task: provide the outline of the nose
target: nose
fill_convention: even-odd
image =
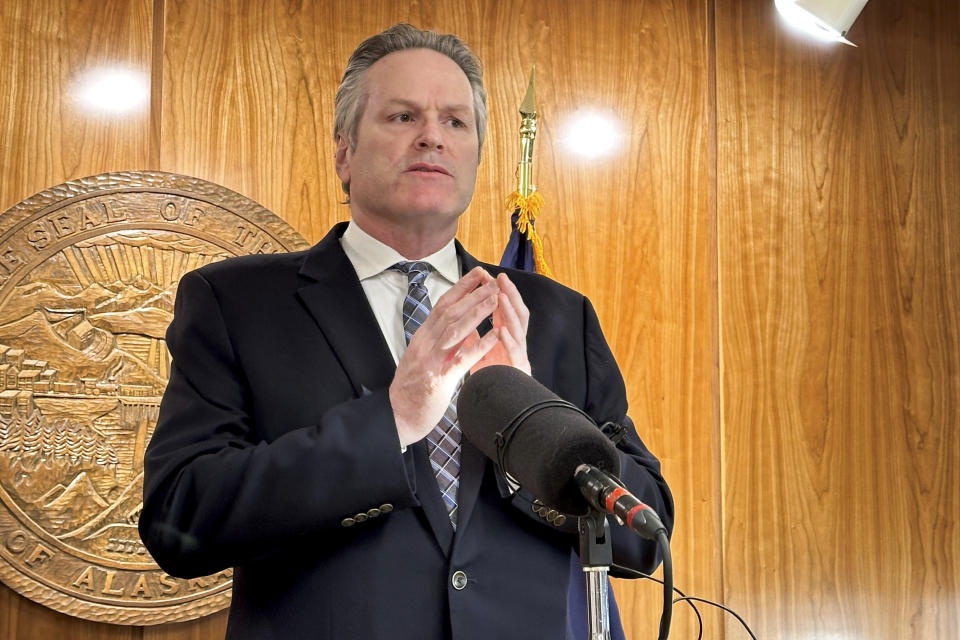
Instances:
[[[429,121],[424,123],[419,133],[416,143],[417,148],[421,150],[441,150],[445,148],[441,126],[438,122]]]

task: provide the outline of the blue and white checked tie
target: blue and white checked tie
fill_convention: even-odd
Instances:
[[[459,383],[443,416],[427,437],[430,462],[436,476],[449,517],[454,529],[456,529],[457,495],[459,484],[461,430],[457,421],[456,404],[460,388]],[[415,331],[422,325],[431,309],[431,302],[424,282],[433,267],[425,262],[400,262],[390,268],[406,274],[408,278],[408,289],[402,308],[404,334],[408,345]]]

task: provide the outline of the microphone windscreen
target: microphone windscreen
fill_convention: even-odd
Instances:
[[[619,456],[614,446],[589,418],[524,372],[510,366],[494,365],[482,369],[470,375],[462,386],[457,403],[458,418],[463,435],[488,457],[497,462],[503,461],[503,470],[519,482],[521,486],[552,509],[576,516],[588,514],[589,506],[574,480],[575,469],[582,463],[590,464],[616,477],[620,474]],[[530,408],[535,409],[523,417],[504,445],[502,455],[498,455],[498,436]],[[533,408],[546,400],[556,402],[542,408]]]

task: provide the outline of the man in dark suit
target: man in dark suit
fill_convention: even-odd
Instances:
[[[454,239],[458,219],[472,197],[486,116],[479,62],[459,39],[398,25],[362,43],[352,55],[336,98],[337,172],[350,199],[351,223],[338,225],[310,251],[239,258],[207,266],[182,278],[167,343],[174,360],[156,431],[146,453],[141,537],[160,566],[175,576],[198,576],[234,566],[234,592],[227,635],[231,638],[298,638],[482,639],[570,637],[566,608],[570,552],[577,544],[575,519],[531,507],[532,497],[505,480],[492,463],[461,437],[450,405],[466,373],[493,363],[520,368],[600,422],[615,421],[631,427],[619,447],[623,482],[672,526],[672,502],[655,457],[643,445],[626,416],[625,387],[591,305],[583,296],[540,276],[479,264]],[[626,531],[613,531],[614,562],[649,571],[659,562],[655,547]]]

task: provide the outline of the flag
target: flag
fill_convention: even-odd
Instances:
[[[511,233],[500,262],[500,266],[538,273],[552,278],[552,273],[545,259],[542,240],[536,231],[534,223],[544,204],[543,197],[535,191],[525,198],[518,191],[511,194],[506,201],[505,208],[511,212]],[[567,625],[576,640],[590,640],[587,615],[588,608],[585,576],[577,552],[571,552],[567,610]],[[608,580],[608,595],[610,634],[611,640],[626,640],[612,586]]]

